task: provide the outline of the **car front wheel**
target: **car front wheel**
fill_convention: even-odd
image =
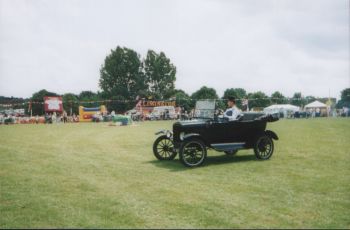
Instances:
[[[158,137],[154,143],[153,146],[153,152],[155,156],[158,160],[173,160],[176,156],[176,150],[175,152],[173,141],[164,135],[163,135],[159,137]]]
[[[187,140],[181,145],[179,153],[180,159],[182,163],[186,166],[190,167],[194,167],[198,166],[202,164],[206,158],[207,154],[207,152],[205,144],[201,140],[197,139],[189,139],[191,140]]]

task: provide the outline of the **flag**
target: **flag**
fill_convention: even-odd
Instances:
[[[31,110],[32,108],[32,104],[31,100],[28,104],[28,114]]]

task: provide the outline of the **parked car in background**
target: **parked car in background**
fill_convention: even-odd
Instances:
[[[148,115],[148,119],[151,120],[163,120],[176,119],[177,116],[175,111],[175,107],[173,106],[162,106],[158,107],[154,107],[152,112]]]

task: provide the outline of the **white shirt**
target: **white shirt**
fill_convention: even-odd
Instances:
[[[241,114],[241,110],[239,109],[235,106],[231,107],[233,108],[229,108],[225,111],[224,116],[225,117],[229,118],[230,122],[232,120],[236,120],[238,115]]]

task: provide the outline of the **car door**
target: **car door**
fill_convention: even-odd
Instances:
[[[207,140],[211,143],[224,143],[229,142],[228,130],[227,127],[228,121],[207,121],[206,124],[206,128],[205,133],[207,137]]]
[[[226,132],[226,138],[227,142],[231,142],[229,143],[235,142],[239,142],[241,141],[241,137],[240,139],[242,133],[241,122],[237,121],[238,120],[234,120],[232,121],[228,121],[225,128]]]
[[[230,141],[231,142],[246,142],[250,139],[254,137],[254,136],[258,131],[259,129],[264,130],[264,128],[261,128],[261,126],[259,122],[255,121],[239,121],[235,120],[233,121],[229,121],[227,125],[227,137]]]

